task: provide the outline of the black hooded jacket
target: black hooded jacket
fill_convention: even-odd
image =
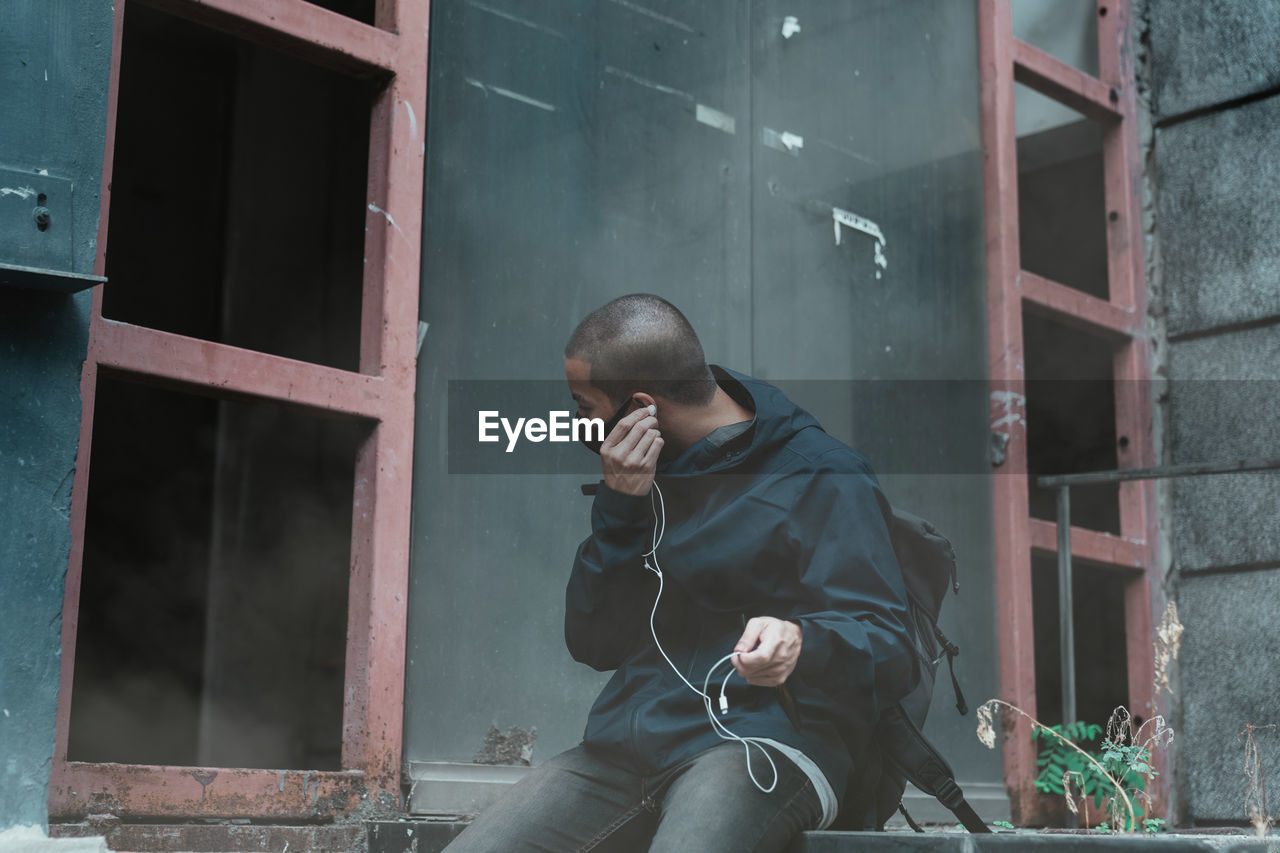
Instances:
[[[749,685],[735,673],[728,686],[729,713],[718,718],[739,736],[769,738],[799,749],[819,766],[841,800],[847,777],[880,711],[911,690],[919,676],[906,622],[906,593],[888,531],[889,505],[867,460],[823,431],[815,419],[767,383],[713,366],[719,387],[756,416],[749,429],[720,446],[704,439],[658,467],[656,479],[665,502],[665,531],[657,554],[665,585],[654,622],[663,649],[689,681],[701,688],[709,667],[733,649],[747,619],[759,615],[795,620],[803,632],[798,666],[787,681],[801,724],[798,730],[780,704],[777,689]],[[591,513],[592,533],[578,548],[566,594],[565,636],[572,657],[601,671],[616,670],[590,711],[583,742],[612,762],[642,775],[651,775],[722,742],[708,721],[703,700],[682,682],[656,648],[648,623],[659,579],[642,565],[656,522],[650,496],[629,496],[599,485]],[[717,695],[725,664],[709,692]]]

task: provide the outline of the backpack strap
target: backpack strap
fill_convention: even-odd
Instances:
[[[957,679],[954,669],[954,659],[959,655],[960,649],[946,637],[935,623],[934,628],[934,634],[940,645],[942,652],[946,655],[951,679],[956,699],[956,705],[958,712],[962,715],[968,715],[968,706]]]
[[[898,810],[906,820],[912,830],[917,833],[924,833],[924,831],[913,819],[905,807],[905,803],[899,802]]]
[[[903,711],[899,704],[883,712],[879,732],[885,762],[922,792],[933,796],[954,813],[970,833],[990,833],[991,831],[967,802],[950,766]]]
[[[968,831],[975,834],[986,833],[992,833],[991,829],[984,823],[967,801],[963,799],[952,809],[957,818]]]

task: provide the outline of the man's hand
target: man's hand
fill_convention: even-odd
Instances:
[[[663,440],[657,427],[658,419],[645,407],[629,414],[617,424],[601,446],[601,453],[604,482],[609,488],[622,493],[642,496],[650,492]]]
[[[741,637],[735,645],[735,651],[740,653],[732,659],[734,667],[741,676],[753,685],[772,687],[783,684],[795,668],[802,645],[802,631],[795,623],[771,617],[755,617],[748,621]]]

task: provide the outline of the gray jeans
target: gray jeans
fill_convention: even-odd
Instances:
[[[722,853],[781,851],[803,830],[815,828],[822,816],[820,800],[807,776],[791,761],[770,748],[780,777],[772,793],[764,794],[748,778],[744,748],[727,741],[655,776],[641,777],[604,762],[580,745],[541,763],[482,814],[447,847],[450,853],[481,851],[545,851],[551,853],[656,851]],[[773,778],[767,762],[753,746],[752,769],[765,786]]]

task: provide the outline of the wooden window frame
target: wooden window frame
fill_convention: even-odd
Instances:
[[[1013,36],[1010,0],[978,0],[988,292],[988,327],[992,421],[1007,440],[1005,461],[994,477],[995,546],[1001,698],[1035,716],[1036,696],[1031,567],[1032,556],[1056,556],[1056,523],[1030,518],[1025,395],[1025,372],[1022,317],[1024,310],[1081,330],[1113,346],[1116,432],[1118,468],[1136,468],[1154,465],[1151,404],[1147,391],[1149,356],[1144,326],[1146,303],[1138,182],[1141,178],[1129,0],[1095,0],[1100,74],[1094,78]],[[1101,299],[1021,269],[1019,241],[1017,144],[1014,113],[1014,82],[1021,83],[1101,124],[1109,299]],[[1120,484],[1120,535],[1071,526],[1072,555],[1090,565],[1117,572],[1123,579],[1129,709],[1146,718],[1156,712],[1152,683],[1152,574],[1158,570],[1155,492],[1152,481],[1133,481]],[[1007,715],[1003,749],[1004,772],[1015,823],[1046,823],[1045,802],[1035,791],[1036,759],[1028,723]]]
[[[313,819],[397,810],[400,802],[405,649],[427,70],[428,0],[377,0],[373,26],[298,0],[116,0],[96,273],[104,274],[124,14],[135,1],[349,75],[378,81],[379,87],[371,110],[359,369],[354,373],[103,318],[101,286],[93,294],[88,350],[81,381],[82,421],[72,497],[72,540],[63,612],[61,674],[54,755],[51,768],[49,813],[59,820],[106,812],[120,817]],[[96,384],[102,372],[186,387],[207,395],[287,402],[317,412],[359,417],[375,424],[356,458],[340,770],[324,771],[160,766],[69,761],[67,757]]]

